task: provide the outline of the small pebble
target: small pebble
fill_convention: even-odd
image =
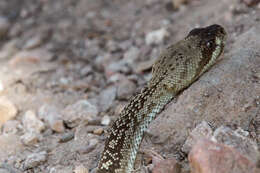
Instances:
[[[119,83],[117,91],[117,97],[120,99],[128,99],[135,93],[136,89],[136,84],[133,82],[129,80],[124,80],[120,82]]]
[[[107,115],[106,115],[102,118],[101,123],[101,125],[108,126],[110,124],[111,120],[111,118]]]
[[[100,102],[99,101],[99,106],[102,111],[107,111],[113,104],[116,97],[116,94],[117,90],[115,86],[110,86],[112,87],[109,87],[102,91],[99,96]]]
[[[38,166],[43,163],[46,162],[47,158],[47,152],[45,151],[41,151],[43,152],[35,153],[28,155],[24,163],[24,168],[25,170],[36,167],[37,166]]]
[[[101,135],[103,132],[104,131],[103,128],[99,128],[97,129],[96,129],[92,132],[96,135]]]
[[[25,46],[24,44],[24,49],[33,49],[40,46],[42,44],[43,40],[44,39],[40,36],[35,36],[26,41]]]
[[[34,145],[38,143],[39,141],[39,135],[35,133],[31,132],[28,132],[26,133],[22,136],[21,137],[22,142],[26,145]]]
[[[146,34],[145,41],[147,45],[158,44],[162,43],[169,35],[168,30],[167,32],[166,28],[162,28],[154,31],[152,31]]]
[[[74,137],[74,132],[68,132],[70,133],[66,133],[62,135],[59,141],[59,142],[64,143],[69,141],[73,139]]]

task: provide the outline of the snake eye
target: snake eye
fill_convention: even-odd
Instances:
[[[206,45],[208,49],[212,49],[214,46],[214,41],[211,40],[207,42]]]

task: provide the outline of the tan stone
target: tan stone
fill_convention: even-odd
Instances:
[[[103,128],[100,128],[96,129],[92,132],[97,135],[101,135],[103,132],[104,131]]]
[[[8,99],[4,96],[1,96],[0,99],[0,127],[7,121],[13,118],[17,115],[17,109],[13,103]]]
[[[205,139],[204,140],[200,140],[192,149],[190,153],[188,158],[190,163],[191,171],[191,173],[255,173],[256,169],[256,165],[238,152],[235,149],[223,144],[219,144]]]

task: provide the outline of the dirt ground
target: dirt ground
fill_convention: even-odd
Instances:
[[[260,99],[260,4],[251,4],[246,0],[192,0],[174,7],[171,0],[76,0],[0,0],[0,99],[3,105],[8,103],[7,110],[0,110],[3,120],[0,121],[0,161],[3,171],[33,173],[70,173],[83,166],[91,172],[97,165],[104,143],[107,129],[112,121],[116,119],[128,99],[142,88],[151,77],[151,65],[165,47],[184,38],[191,29],[216,23],[222,25],[228,33],[228,38],[222,61],[180,96],[177,101],[168,105],[165,111],[151,125],[147,137],[143,142],[141,149],[150,149],[155,151],[166,158],[172,157],[176,158],[189,169],[187,165],[187,155],[180,150],[190,131],[199,123],[204,120],[210,123],[213,129],[225,125],[234,129],[241,128],[250,133],[249,137],[260,146],[260,113],[259,109]],[[150,34],[154,34],[158,31],[158,37],[148,39]],[[5,119],[3,113],[13,116]]]

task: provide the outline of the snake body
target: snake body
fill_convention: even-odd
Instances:
[[[182,40],[173,45],[169,46],[159,57],[153,66],[152,73],[152,77],[145,88],[143,88],[141,92],[131,99],[128,105],[124,108],[119,117],[113,124],[110,129],[109,135],[106,140],[104,150],[98,165],[97,173],[129,173],[134,170],[134,165],[138,149],[143,138],[144,133],[148,126],[171,100],[180,94],[184,89],[188,87],[213,65],[221,54],[224,48],[226,36],[226,33],[222,26],[216,24],[203,28],[195,28]]]

